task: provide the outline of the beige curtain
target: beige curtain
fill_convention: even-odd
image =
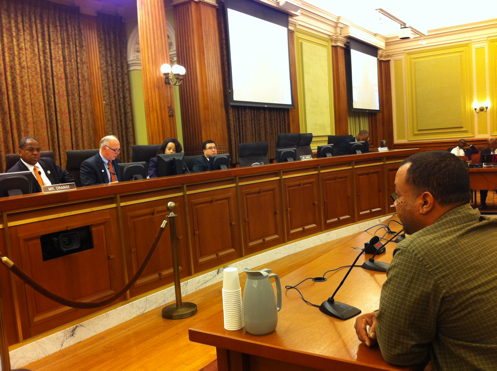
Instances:
[[[43,150],[53,150],[59,163],[64,167],[66,158],[65,154],[66,150],[92,148],[94,144],[94,129],[90,87],[82,27],[78,8],[61,5],[44,0],[0,0],[0,161],[0,172],[4,169],[5,154],[17,152],[19,139],[26,136],[33,136],[37,138]]]
[[[349,134],[354,135],[355,138],[361,130],[369,130],[369,113],[351,111],[349,110],[348,118]]]

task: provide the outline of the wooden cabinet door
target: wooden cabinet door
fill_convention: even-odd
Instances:
[[[347,224],[355,222],[353,203],[352,174],[352,170],[342,170],[340,171],[325,173],[322,177],[323,201],[323,206],[325,229],[335,228],[345,224]]]
[[[114,223],[116,218],[112,211],[105,210],[97,212],[23,225],[15,230],[15,240],[18,240],[22,264],[21,268],[34,280],[53,293],[72,300],[81,301],[97,301],[112,295],[120,289],[124,284],[122,277],[122,264],[119,255],[119,241],[117,227]],[[39,293],[26,284],[19,284],[20,292],[25,292],[24,298],[19,294],[20,304],[23,308],[23,332],[26,337],[33,336],[81,317],[100,309],[79,310],[61,305]],[[91,229],[93,248],[72,254],[49,260],[44,260],[40,236],[52,233],[89,225]]]
[[[181,279],[190,275],[190,270],[188,244],[186,233],[186,214],[182,197],[175,197],[160,201],[148,202],[122,207],[128,274],[128,281],[138,271],[156,237],[158,231],[163,221],[169,213],[166,204],[171,201],[176,203],[176,216],[175,218],[180,275]],[[171,244],[171,223],[169,222],[162,235],[160,242],[142,274],[130,290],[132,297],[165,285],[174,281]]]
[[[283,242],[283,224],[281,212],[281,198],[280,183],[276,181],[249,185],[241,187],[241,199],[242,211],[245,254],[250,254],[279,244]]]
[[[356,181],[357,213],[359,221],[383,215],[385,214],[384,178],[383,165],[378,165],[374,166],[366,167],[356,169]]]
[[[285,179],[284,183],[287,218],[287,232],[288,240],[292,240],[316,233],[320,230],[319,224],[319,214],[317,176],[308,176]]]
[[[222,190],[206,193],[200,193],[192,195],[189,199],[192,234],[194,261],[194,267],[195,271],[205,270],[230,261],[235,259],[241,256],[241,243],[238,222],[238,210],[236,202],[236,191],[234,187],[229,189]]]
[[[395,163],[397,164],[388,164],[386,169],[387,173],[387,191],[385,196],[387,200],[388,209],[388,213],[392,213],[396,212],[396,208],[395,208],[393,199],[389,196],[395,192],[395,177],[398,169],[400,165],[400,163]]]

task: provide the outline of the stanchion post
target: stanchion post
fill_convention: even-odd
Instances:
[[[169,202],[167,207],[170,212],[168,216],[170,227],[171,243],[173,262],[173,266],[175,290],[176,302],[175,304],[171,304],[163,308],[162,313],[162,317],[168,319],[181,319],[191,317],[197,313],[197,304],[186,302],[182,303],[181,285],[180,281],[179,262],[177,243],[177,236],[175,219],[177,215],[174,212],[176,206],[174,202]]]

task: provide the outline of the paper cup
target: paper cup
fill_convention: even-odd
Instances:
[[[223,285],[223,289],[226,290],[235,290],[240,289],[240,283],[238,273],[238,269],[234,267],[229,267],[224,269]]]
[[[243,322],[242,303],[241,288],[234,290],[227,290],[223,289],[222,291],[223,309],[224,325],[224,329],[232,331],[242,329],[244,324]],[[238,277],[236,275],[238,284],[239,284]]]

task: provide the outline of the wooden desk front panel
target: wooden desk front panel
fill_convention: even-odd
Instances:
[[[87,187],[65,193],[15,197],[0,200],[0,206],[6,215],[9,228],[0,229],[6,246],[10,246],[10,252],[1,250],[42,285],[63,296],[77,300],[102,298],[119,289],[133,276],[147,251],[165,214],[167,201],[174,200],[177,204],[178,245],[180,250],[181,278],[226,264],[233,260],[293,240],[346,224],[385,214],[388,203],[386,192],[381,193],[381,187],[387,187],[387,172],[393,174],[395,166],[384,165],[388,159],[402,159],[416,150],[382,154],[374,153],[354,156],[281,164],[272,164],[257,168],[241,168],[101,186]],[[4,307],[7,317],[9,340],[11,344],[86,316],[96,310],[75,310],[62,307],[36,294],[15,278],[16,292],[11,291],[9,280],[3,279],[0,283],[6,302]],[[40,263],[39,235],[74,228],[83,225],[93,225],[95,249]],[[131,298],[172,282],[169,226],[164,233],[159,247],[138,283],[130,290]],[[14,316],[16,307],[20,310],[18,319]],[[346,201],[342,194],[352,195]],[[367,211],[357,219],[356,214]]]
[[[65,298],[80,301],[97,301],[114,294],[124,285],[122,265],[116,221],[117,217],[114,209],[72,216],[62,219],[48,220],[14,227],[10,229],[13,245],[20,255],[16,260],[22,270],[34,280],[50,291]],[[16,278],[17,294],[20,308],[23,332],[23,337],[27,338],[87,315],[100,309],[80,310],[63,306],[43,296]],[[69,229],[78,228],[84,226],[91,226],[94,248],[43,262],[42,248],[40,240],[40,236]]]
[[[383,165],[376,165],[367,167],[359,168],[355,170],[357,210],[358,221],[380,216],[386,214],[385,189]]]
[[[323,193],[324,228],[327,229],[336,228],[343,225],[355,222],[355,218],[353,198],[352,177],[352,169],[347,170],[341,170],[332,172],[324,173],[321,178]]]
[[[169,213],[167,206],[167,202],[175,202],[177,218],[175,218],[177,234],[177,244],[179,255],[180,277],[184,278],[191,274],[185,209],[182,197],[174,197],[165,199],[122,207],[124,238],[126,242],[126,257],[128,276],[128,281],[136,274],[154,241],[163,221]],[[168,225],[164,231],[159,244],[141,276],[130,290],[131,297],[133,297],[165,285],[174,281],[171,244],[171,230]]]
[[[282,206],[280,181],[270,181],[261,183],[246,185],[240,187],[242,214],[243,231],[245,255],[251,254],[284,242],[283,229]]]
[[[292,240],[300,238],[319,232],[321,229],[319,219],[320,210],[319,197],[318,179],[317,175],[307,175],[305,176],[288,178],[284,180],[284,192],[286,205],[287,221],[287,236],[288,240]]]
[[[387,164],[386,167],[387,176],[386,174],[387,187],[387,191],[385,196],[386,196],[388,208],[388,213],[392,213],[396,212],[393,199],[389,196],[395,192],[395,177],[398,169],[400,165],[400,161],[399,163],[395,163]]]
[[[193,257],[194,273],[212,268],[219,265],[224,264],[241,256],[241,246],[240,229],[238,221],[238,207],[237,202],[236,189],[233,187],[224,189],[207,192],[196,193],[188,196],[190,221],[191,223],[191,237],[193,249]]]

